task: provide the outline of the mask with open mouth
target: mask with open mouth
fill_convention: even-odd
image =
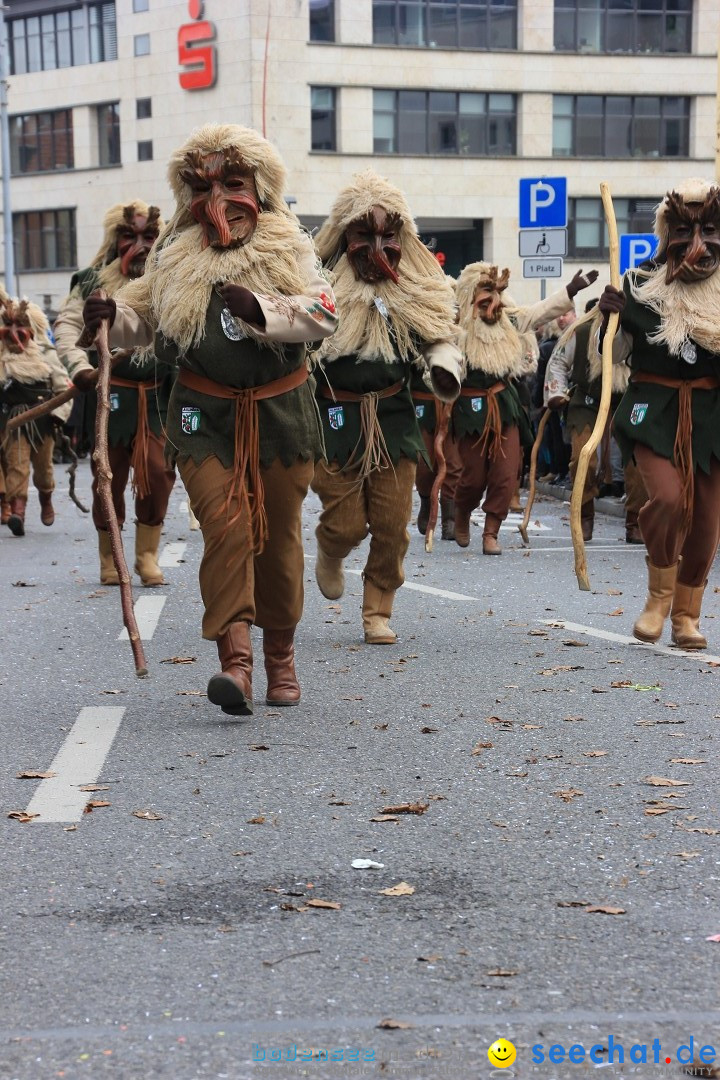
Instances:
[[[362,217],[350,223],[345,231],[345,239],[347,246],[347,257],[357,278],[373,284],[387,279],[397,283],[399,279],[397,270],[402,254],[402,249],[399,237],[402,221],[399,215],[387,211],[381,206],[375,205]]]
[[[122,275],[130,279],[141,277],[144,273],[147,256],[159,232],[160,220],[159,208],[153,206],[149,207],[148,214],[136,213],[132,204],[124,207],[122,224],[118,225],[116,245]]]
[[[476,286],[473,296],[473,319],[479,318],[491,326],[499,321],[503,310],[502,292],[508,287],[510,270],[505,268],[500,275],[497,267],[492,266],[486,278]]]
[[[666,272],[665,282],[669,284],[676,279],[688,283],[705,280],[714,274],[720,264],[720,188],[715,187],[710,189],[703,202],[687,202],[675,191],[668,193],[666,200],[665,220],[668,233],[668,238],[665,250]]]
[[[256,227],[260,210],[259,201],[253,170],[247,166],[237,151],[231,149],[204,154],[194,150],[185,157],[185,165],[180,174],[181,179],[191,188],[192,196],[189,208],[193,216],[203,229],[203,248],[227,249],[244,245],[251,239]]]
[[[27,309],[29,304],[25,299],[16,304],[11,298],[2,301],[2,309],[0,313],[0,343],[10,352],[14,354],[20,354],[25,351],[29,342],[34,336]]]

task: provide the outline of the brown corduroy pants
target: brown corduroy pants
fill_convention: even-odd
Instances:
[[[148,474],[149,494],[143,498],[135,497],[135,514],[137,522],[151,527],[162,524],[166,515],[169,498],[175,481],[175,471],[167,466],[164,456],[164,442],[151,433],[148,439]],[[109,465],[112,473],[111,490],[113,503],[120,527],[124,525],[126,515],[125,494],[130,472],[132,447],[119,444],[108,448]],[[93,477],[92,488],[93,499],[92,516],[96,529],[106,529],[106,523],[97,489],[97,467],[93,457],[90,463]]]
[[[627,514],[636,515],[647,500],[647,496],[641,475],[636,465],[630,462],[624,468],[625,489],[626,493],[625,508]],[[591,437],[591,428],[587,426],[580,432],[573,430],[571,436],[571,458],[569,468],[569,475],[573,484],[576,474],[580,452]],[[599,492],[598,481],[598,455],[596,454],[589,460],[586,480],[582,500],[583,506],[597,497]]]
[[[486,495],[482,508],[485,514],[503,521],[507,516],[511,500],[516,488],[521,456],[519,430],[517,426],[504,425],[502,431],[501,448],[494,460],[490,455],[491,447],[482,451],[478,445],[478,437],[474,435],[461,436],[458,444],[463,467],[462,473],[455,492],[456,509],[467,512],[476,509],[485,491]]]
[[[236,620],[255,623],[264,629],[283,630],[294,628],[302,616],[304,561],[301,526],[301,509],[314,469],[313,461],[298,461],[286,468],[278,459],[270,467],[259,469],[264,488],[268,536],[261,554],[254,553],[250,515],[246,504],[238,519],[228,528],[226,514],[223,510],[234,472],[212,455],[198,466],[189,458],[179,459],[177,464],[193,510],[200,523],[204,541],[204,549],[199,575],[200,590],[205,608],[202,627],[203,637],[217,641]],[[230,505],[230,518],[238,512],[237,501]]]
[[[5,475],[6,496],[8,500],[18,497],[27,498],[31,471],[34,485],[39,491],[53,491],[55,487],[53,464],[54,439],[52,434],[47,434],[35,451],[20,429],[10,434],[3,445],[3,456]]]
[[[635,442],[634,455],[648,495],[648,500],[639,512],[639,524],[651,564],[660,567],[672,566],[681,558],[677,581],[692,587],[703,585],[716,554],[720,533],[720,462],[712,457],[709,476],[699,469],[695,469],[694,480],[695,485],[693,511],[690,528],[686,529],[683,521],[682,488],[680,475],[671,461],[654,453],[649,447]]]
[[[321,499],[323,507],[316,533],[318,544],[331,557],[344,558],[370,534],[371,540],[364,575],[381,590],[397,590],[404,582],[403,561],[409,545],[407,526],[411,516],[413,487],[415,481],[416,463],[402,456],[394,467],[374,471],[358,484],[358,468],[342,470],[337,463],[318,462],[312,484],[313,489]]]
[[[447,465],[446,475],[441,490],[441,497],[452,499],[462,472],[462,462],[457,441],[449,432],[444,442],[444,453]],[[437,472],[434,462],[434,433],[422,429],[421,434],[429,457],[434,467],[430,468],[420,456],[417,463],[416,486],[419,496],[427,497],[431,495],[433,485]]]

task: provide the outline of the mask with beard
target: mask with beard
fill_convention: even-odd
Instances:
[[[25,352],[28,344],[34,336],[27,310],[27,301],[23,300],[19,304],[15,304],[12,299],[7,299],[2,302],[2,311],[0,315],[0,343],[10,352],[16,355]]]
[[[253,171],[234,148],[205,154],[195,150],[188,154],[180,178],[192,189],[190,212],[203,229],[203,248],[227,249],[241,246],[249,242],[256,228],[260,211],[259,200]]]
[[[159,208],[150,206],[148,216],[133,212],[132,205],[124,208],[124,222],[118,227],[116,244],[122,276],[132,280],[140,277],[144,273],[147,256],[159,232]]]
[[[350,223],[345,232],[347,258],[352,267],[357,279],[372,284],[388,279],[397,284],[399,280],[397,270],[402,254],[402,249],[399,237],[402,221],[398,214],[386,211],[382,206],[374,205],[365,216]]]
[[[703,202],[687,202],[675,191],[668,193],[666,200],[665,220],[668,231],[668,237],[665,253],[666,270],[665,281],[668,285],[676,279],[686,284],[705,280],[714,274],[720,264],[720,188],[715,187],[710,189]]]
[[[488,325],[494,325],[500,320],[504,307],[502,300],[502,295],[509,283],[509,269],[505,268],[500,275],[497,267],[493,266],[490,270],[487,278],[477,285],[473,293],[472,318],[481,320]]]

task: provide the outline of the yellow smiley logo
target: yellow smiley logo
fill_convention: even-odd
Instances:
[[[499,1068],[504,1068],[509,1066],[515,1061],[516,1055],[516,1048],[512,1043],[502,1038],[495,1041],[488,1050],[488,1058],[491,1064]]]

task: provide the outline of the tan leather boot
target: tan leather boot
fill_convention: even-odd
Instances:
[[[14,536],[24,536],[25,532],[24,523],[27,498],[20,496],[15,496],[10,501],[10,514],[8,518],[7,524]]]
[[[581,529],[583,541],[587,542],[592,540],[594,528],[594,500],[589,500],[581,505]]]
[[[294,638],[295,628],[284,630],[275,630],[263,629],[263,646],[265,667],[267,678],[266,704],[278,706],[294,706],[298,704],[301,693],[294,666]]]
[[[416,522],[418,531],[421,535],[425,535],[426,533],[429,520],[430,508],[430,496],[420,496],[420,508],[418,513]]]
[[[699,631],[699,621],[703,596],[707,582],[698,586],[688,586],[678,581],[675,585],[671,613],[672,632],[671,637],[674,644],[683,649],[707,649],[707,640]]]
[[[365,644],[394,644],[397,640],[397,636],[389,625],[389,619],[392,613],[395,590],[382,590],[369,580],[365,578],[364,583],[362,615]]]
[[[4,491],[0,496],[0,524],[5,525],[7,524],[11,513],[10,504],[6,497]]]
[[[454,500],[450,498],[441,497],[440,501],[441,523],[441,539],[450,541],[455,539],[455,507]]]
[[[502,549],[497,538],[501,523],[501,519],[494,515],[486,514],[483,535],[483,555],[502,555]]]
[[[110,534],[105,530],[98,530],[98,540],[100,564],[100,582],[102,585],[119,586],[120,582],[118,574],[113,561]]]
[[[152,526],[136,523],[135,550],[135,571],[140,577],[144,587],[155,587],[165,583],[162,571],[157,561],[157,556],[162,530],[162,525]]]
[[[329,555],[318,544],[315,571],[318,586],[325,597],[332,600],[342,597],[344,590],[343,560]]]
[[[455,536],[456,543],[461,547],[465,548],[469,546],[470,542],[470,527],[471,511],[461,509],[455,504],[455,518],[454,522]]]
[[[52,491],[48,491],[38,490],[39,499],[41,510],[41,521],[43,525],[50,526],[54,523],[55,517],[55,513],[52,501]]]
[[[665,620],[669,614],[675,588],[678,569],[678,564],[663,568],[657,567],[646,558],[648,570],[648,594],[646,598],[644,610],[634,624],[633,631],[634,636],[642,641],[653,643],[659,639],[662,633]]]
[[[224,713],[231,715],[253,715],[252,686],[252,670],[253,662],[250,625],[244,621],[231,623],[228,629],[217,641],[218,654],[221,665],[221,672],[213,676],[208,683],[207,692],[208,700],[215,705],[219,705]]]

